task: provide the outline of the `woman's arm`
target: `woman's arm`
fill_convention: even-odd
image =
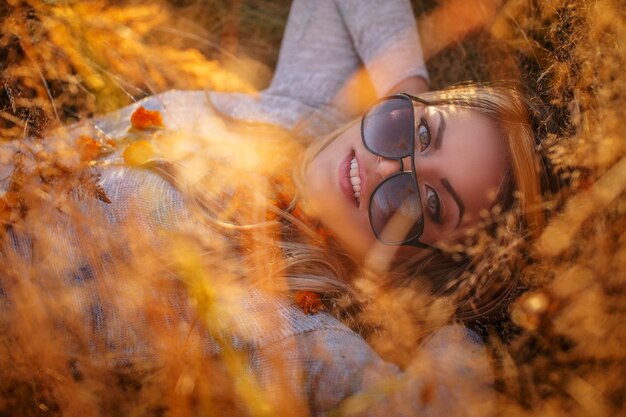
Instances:
[[[380,2],[373,0],[335,0],[360,58],[366,70],[366,77],[352,76],[337,96],[335,101],[347,114],[361,114],[368,104],[378,97],[399,92],[417,94],[428,91],[428,73],[423,56],[421,44],[412,8],[408,0]],[[372,82],[373,90],[368,88],[368,80]]]
[[[415,95],[429,91],[429,83],[424,77],[418,76],[412,76],[404,80],[397,84],[389,90],[387,94],[404,93]]]
[[[335,0],[350,34],[355,48],[367,70],[377,95],[382,96],[387,94],[396,86],[407,79],[422,78],[425,83],[429,77],[424,59],[416,22],[410,2],[406,0],[394,0],[382,2],[375,0]]]
[[[422,55],[415,19],[409,0],[387,0],[383,2],[371,0],[294,0],[285,33],[274,78],[266,93],[290,97],[316,108],[333,107],[352,118],[362,111],[362,107],[372,99],[400,88],[416,93],[427,88],[427,72]]]
[[[491,367],[484,347],[470,331],[460,326],[446,326],[437,332],[422,348],[408,369],[402,372],[394,365],[384,361],[357,335],[349,330],[319,328],[287,338],[266,346],[254,354],[251,367],[271,397],[287,392],[293,393],[297,401],[308,403],[312,416],[329,415],[383,417],[427,417],[431,416],[486,417],[492,415],[493,398]]]

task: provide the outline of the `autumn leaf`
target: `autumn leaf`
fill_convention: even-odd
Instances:
[[[135,110],[131,116],[131,124],[134,129],[142,130],[146,130],[154,128],[160,128],[164,127],[162,115],[159,111],[155,110],[148,110],[141,106]]]
[[[296,305],[302,309],[305,314],[314,314],[318,312],[323,309],[323,305],[321,302],[320,296],[318,293],[310,291],[298,291],[294,297]]]

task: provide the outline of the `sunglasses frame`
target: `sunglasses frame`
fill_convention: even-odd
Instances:
[[[405,93],[401,93],[382,98],[371,104],[361,119],[361,136],[362,142],[366,149],[373,154],[386,159],[395,160],[400,163],[400,172],[391,175],[378,184],[371,194],[368,209],[368,214],[371,228],[378,241],[386,245],[401,245],[424,248],[436,251],[440,251],[440,249],[422,242],[419,239],[423,232],[424,222],[422,213],[422,225],[420,233],[417,237],[411,238],[396,242],[384,242],[375,228],[372,219],[372,210],[373,198],[377,191],[389,181],[401,175],[410,175],[412,180],[416,186],[417,193],[420,203],[422,202],[417,179],[415,172],[415,113],[414,102],[427,106],[432,105],[428,101]],[[411,141],[410,152],[404,156],[390,157],[379,153],[370,148],[365,139],[364,131],[365,121],[371,110],[386,101],[399,98],[408,101],[411,106],[413,129],[411,129]],[[404,171],[404,166],[402,159],[410,156],[411,162],[411,171]]]

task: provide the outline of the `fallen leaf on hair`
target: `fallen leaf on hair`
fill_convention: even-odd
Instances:
[[[82,162],[87,162],[96,159],[100,155],[102,148],[100,144],[96,140],[89,136],[82,135],[75,141]]]
[[[309,291],[298,291],[295,296],[295,301],[296,305],[302,309],[305,314],[315,314],[323,308],[319,294],[315,292]]]
[[[160,128],[164,126],[162,115],[158,110],[148,110],[142,106],[141,106],[135,110],[131,116],[131,124],[133,128],[140,130],[145,130],[153,128]]]

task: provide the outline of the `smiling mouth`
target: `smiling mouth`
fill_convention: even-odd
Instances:
[[[352,190],[354,195],[354,197],[357,203],[360,203],[361,189],[361,179],[359,173],[359,169],[358,160],[356,159],[356,155],[354,155],[350,162],[349,172],[350,182],[352,186]]]

